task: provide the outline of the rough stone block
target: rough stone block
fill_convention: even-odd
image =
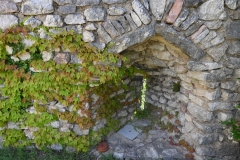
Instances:
[[[104,22],[103,22],[102,26],[104,27],[105,31],[107,31],[111,37],[112,38],[114,38],[120,35],[113,25],[112,25],[111,21],[106,21]]]
[[[183,4],[183,0],[176,0],[166,19],[166,22],[171,24],[175,22],[180,13],[182,9]]]
[[[214,90],[201,90],[200,88],[198,89],[194,89],[193,92],[195,95],[200,96],[206,97],[208,100],[215,100],[219,98],[220,98],[221,94],[221,90],[218,88]]]
[[[16,4],[6,0],[2,0],[1,2],[0,9],[0,14],[5,13],[9,13],[18,12],[18,9]]]
[[[102,7],[92,7],[90,8],[89,8],[84,11],[84,15],[86,16],[86,20],[89,21],[104,21],[106,16],[106,10]]]
[[[73,0],[54,0],[58,5],[62,5],[73,4]]]
[[[149,4],[151,9],[152,14],[157,18],[155,19],[160,21],[162,18],[164,14],[165,4],[166,6],[166,0],[160,0],[162,1],[156,0],[149,0]]]
[[[237,7],[237,0],[225,0],[225,3],[227,7],[233,10],[235,10]]]
[[[131,11],[131,16],[134,22],[137,26],[138,27],[139,27],[143,24],[142,23],[140,19],[137,14],[133,11]]]
[[[117,16],[122,15],[126,12],[126,9],[122,7],[118,6],[114,7],[110,7],[107,11],[108,14],[113,16]]]
[[[141,20],[145,25],[150,23],[151,21],[151,17],[149,13],[143,5],[137,0],[133,0],[132,3],[133,10],[134,10]]]
[[[191,14],[187,17],[185,21],[184,20],[180,26],[180,29],[185,30],[186,30],[194,23],[198,20],[198,16],[197,15],[192,13],[193,14]]]
[[[126,0],[103,0],[104,3],[109,4],[122,3],[126,2]]]
[[[57,53],[54,58],[53,60],[57,63],[62,64],[67,64],[70,60],[70,55],[67,53]]]
[[[173,25],[176,27],[179,27],[182,23],[187,17],[189,13],[189,10],[188,10],[184,8],[183,8],[180,14],[176,20]]]
[[[189,61],[188,64],[188,69],[194,71],[198,71],[211,70],[218,69],[224,67],[220,64],[215,62],[205,62],[193,61]]]
[[[206,51],[208,54],[209,55],[213,58],[215,62],[221,61],[220,60],[226,52],[227,48],[228,50],[228,45],[227,43],[223,43],[223,44],[218,45],[211,48]]]
[[[225,12],[224,9],[224,0],[210,0],[208,1],[207,1],[200,6],[198,12],[199,18],[203,20],[218,20],[221,15]]]
[[[205,122],[207,123],[201,122],[199,122],[195,120],[193,120],[193,122],[196,126],[196,127],[202,131],[203,132],[211,133],[214,132],[222,132],[223,128],[223,125],[220,123],[213,123]]]
[[[95,39],[95,37],[93,33],[89,31],[83,31],[83,38],[84,42],[93,42]]]
[[[226,89],[233,91],[237,90],[239,86],[239,82],[235,80],[231,80],[233,81],[222,82],[221,84],[221,88]]]
[[[189,94],[189,99],[193,102],[200,106],[203,106],[204,104],[204,100],[201,99],[197,97],[192,94]]]
[[[187,108],[190,114],[200,120],[205,121],[211,121],[213,118],[213,113],[208,111],[207,110],[203,108],[198,106],[198,105],[195,104],[190,102],[191,103],[189,103]]]
[[[202,41],[209,33],[209,31],[206,27],[206,29],[203,29],[202,33],[201,30],[200,31],[201,33],[199,34],[193,39],[194,43],[198,43]]]
[[[232,39],[240,39],[240,22],[233,22],[229,24],[228,24],[226,28],[226,37]]]
[[[77,0],[76,3],[77,6],[87,6],[98,5],[100,2],[100,0]]]
[[[84,135],[88,135],[89,131],[89,129],[84,130],[80,128],[78,124],[75,124],[73,128],[73,130],[75,133],[76,134],[81,136]]]
[[[102,38],[105,43],[109,43],[111,40],[111,38],[102,26],[100,25],[98,28],[97,32],[100,37]]]
[[[0,28],[3,32],[4,31],[8,28],[14,25],[18,24],[18,18],[16,16],[12,15],[0,15]]]
[[[185,0],[184,3],[185,6],[188,7],[197,7],[201,1],[202,0]]]
[[[24,25],[29,25],[34,28],[40,26],[42,22],[39,20],[33,17],[31,17],[27,19],[24,23]]]
[[[126,14],[125,17],[129,23],[132,30],[136,30],[137,28],[137,26],[134,22],[131,16],[129,15],[131,14]]]
[[[218,141],[218,133],[210,133],[206,134],[205,132],[205,134],[198,131],[199,130],[194,129],[191,133],[191,136],[194,141],[198,144],[202,145],[211,144],[214,142]]]
[[[208,104],[209,108],[207,109],[210,111],[225,110],[231,110],[235,109],[235,107],[232,103],[220,102],[211,102],[209,103]]]
[[[229,54],[234,55],[240,55],[240,42],[238,41],[234,42],[232,42],[229,47],[227,51]]]
[[[217,20],[215,21],[211,21],[205,22],[205,25],[210,29],[219,29],[221,27],[222,23],[222,21],[221,20]]]
[[[117,31],[121,34],[125,33],[125,31],[123,27],[119,22],[115,20],[111,20],[112,25],[114,26]]]
[[[47,15],[45,20],[43,24],[45,25],[43,26],[52,27],[62,27],[63,26],[63,22],[61,16],[59,15]]]
[[[22,6],[21,10],[22,14],[27,15],[34,15],[45,14],[54,12],[53,3],[52,5],[52,0],[29,0],[25,1],[22,5]]]
[[[191,122],[185,122],[185,131],[187,132],[191,132],[195,127],[193,123]]]
[[[64,6],[59,6],[58,10],[57,11],[61,14],[69,14],[77,12],[76,11],[76,6],[74,5],[68,5]]]
[[[231,120],[233,118],[233,114],[230,112],[219,112],[218,115],[217,114],[219,120],[222,121],[222,122]]]

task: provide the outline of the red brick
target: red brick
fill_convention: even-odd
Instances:
[[[175,22],[180,13],[182,9],[183,4],[183,0],[176,0],[168,15],[166,19],[166,22],[171,24]]]

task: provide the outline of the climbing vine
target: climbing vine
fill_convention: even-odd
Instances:
[[[0,133],[4,138],[3,146],[18,146],[22,147],[34,143],[39,147],[59,143],[66,146],[71,146],[75,148],[79,151],[87,151],[91,145],[95,144],[100,140],[101,136],[118,127],[119,121],[111,118],[113,114],[123,106],[121,100],[125,98],[125,93],[116,97],[109,97],[123,87],[126,90],[130,88],[122,82],[123,78],[133,75],[134,68],[119,67],[117,64],[121,60],[123,62],[127,60],[119,54],[113,54],[109,53],[105,50],[101,51],[92,48],[82,41],[82,36],[71,31],[65,31],[62,29],[51,29],[43,27],[33,28],[22,26],[17,26],[0,33],[0,98],[0,126],[2,127]],[[89,134],[84,136],[77,136],[73,131],[65,132],[59,132],[59,129],[49,126],[50,123],[59,119],[64,120],[72,124],[76,124],[83,129],[90,128]],[[64,52],[66,50],[80,59],[81,63],[57,63],[52,59],[44,61],[42,52]],[[107,126],[96,131],[91,130],[96,121],[104,118],[107,120]],[[60,111],[57,109],[49,109],[48,104],[53,101],[59,102],[67,108],[65,112]],[[91,94],[100,95],[100,98],[90,108],[85,106],[92,103]],[[34,128],[33,138],[26,137],[24,131]],[[14,127],[7,127],[10,122],[17,125]],[[28,111],[32,106],[36,112],[32,113]],[[84,116],[78,116],[79,109]],[[31,45],[24,43],[25,40],[31,42]],[[93,119],[95,111],[97,114]]]

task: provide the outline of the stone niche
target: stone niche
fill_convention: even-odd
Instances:
[[[213,62],[201,62],[191,61],[191,58],[180,49],[167,42],[162,36],[154,36],[145,42],[133,46],[121,53],[127,56],[130,60],[128,65],[132,65],[147,72],[148,76],[147,81],[146,102],[162,109],[174,115],[178,115],[172,120],[168,119],[169,122],[173,124],[177,119],[181,123],[177,127],[182,134],[180,138],[185,140],[195,148],[194,158],[199,159],[207,159],[211,158],[216,159],[235,159],[239,153],[239,146],[237,142],[233,142],[229,130],[220,122],[228,120],[235,116],[234,104],[238,104],[230,101],[225,101],[228,97],[221,88],[224,86],[229,86],[226,88],[231,88],[230,83],[236,84],[236,90],[238,85],[237,79],[230,82],[218,82],[211,81],[204,79],[202,70],[208,70],[205,68],[216,68],[214,73],[223,68],[224,67]],[[174,91],[173,87],[177,85],[181,88]],[[163,117],[159,117],[162,121],[167,120]]]

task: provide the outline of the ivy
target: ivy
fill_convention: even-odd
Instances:
[[[79,151],[87,151],[91,145],[95,144],[100,140],[102,136],[113,130],[116,130],[119,125],[119,120],[115,120],[110,117],[124,105],[120,102],[124,99],[126,93],[114,97],[110,96],[123,88],[127,91],[130,87],[121,82],[123,78],[132,76],[137,69],[118,66],[119,61],[127,61],[122,55],[108,53],[107,50],[99,51],[83,42],[82,35],[76,34],[72,31],[67,32],[61,29],[51,29],[44,27],[31,28],[24,26],[17,26],[0,33],[0,99],[0,125],[2,129],[0,133],[4,138],[4,146],[25,146],[34,143],[40,148],[52,144],[59,143],[66,146],[71,146],[75,148]],[[43,61],[42,55],[42,51],[53,52],[57,50],[61,52],[68,50],[79,58],[82,62],[78,64],[59,64],[52,60],[47,61]],[[52,127],[48,124],[59,119],[64,120],[70,123],[79,125],[83,129],[90,128],[89,136],[78,136],[73,132],[59,132],[59,130]],[[65,112],[61,112],[57,109],[48,109],[48,103],[55,100],[65,106],[74,106],[71,110],[68,107]],[[106,127],[96,131],[90,130],[98,120],[103,118],[107,119]],[[91,103],[90,94],[96,94],[100,96],[99,100],[90,108],[85,107],[86,103]],[[33,139],[26,137],[24,131],[27,128],[35,128]],[[17,124],[18,129],[11,129],[6,126],[11,122]],[[39,38],[39,31],[46,33],[47,38]],[[33,41],[33,45],[26,45],[23,40]],[[31,113],[27,111],[31,107],[35,109],[37,113]],[[31,58],[25,59],[20,58],[25,54],[29,54]],[[86,116],[80,117],[77,112],[79,109]],[[93,118],[93,111],[97,113],[96,118]],[[9,54],[9,48],[12,50]]]

